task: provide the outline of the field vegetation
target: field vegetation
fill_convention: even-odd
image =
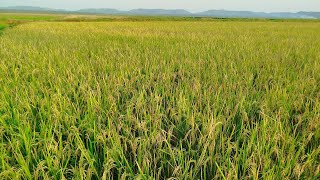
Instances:
[[[6,26],[6,24],[2,23],[4,24],[0,24],[0,33]]]
[[[209,21],[81,22],[34,22],[24,23],[4,31],[0,37],[0,179],[159,179],[173,178],[181,179],[320,179],[320,23],[316,21],[273,22],[269,21]]]

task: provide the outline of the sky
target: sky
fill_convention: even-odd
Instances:
[[[192,12],[197,12],[212,9],[239,10],[259,11],[268,12],[286,12],[309,11],[315,11],[320,12],[320,0],[0,0],[0,7],[15,6],[33,6],[64,9],[75,10],[85,8],[113,8],[121,10],[127,10],[139,8],[157,9],[184,9],[188,10]]]

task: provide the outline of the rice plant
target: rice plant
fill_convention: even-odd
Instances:
[[[147,21],[142,22],[37,22],[22,24],[5,31],[0,38],[0,179],[210,179],[320,179],[320,22],[222,21]]]

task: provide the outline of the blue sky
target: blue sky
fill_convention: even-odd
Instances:
[[[181,9],[186,9],[190,11],[194,12],[212,9],[240,10],[261,11],[270,12],[289,11],[287,12],[306,11],[320,11],[320,0],[0,0],[0,7],[13,6],[35,6],[66,9],[73,10],[84,8],[114,8],[122,10],[126,10],[138,8],[151,8],[174,9],[178,8]]]

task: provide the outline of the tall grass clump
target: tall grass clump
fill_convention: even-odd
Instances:
[[[320,35],[320,23],[314,22],[227,22],[83,22],[79,23],[47,22],[23,24],[9,30],[0,37],[0,179],[165,179],[170,178],[185,179],[320,179]]]
[[[0,34],[2,32],[7,25],[3,23],[0,22]]]

